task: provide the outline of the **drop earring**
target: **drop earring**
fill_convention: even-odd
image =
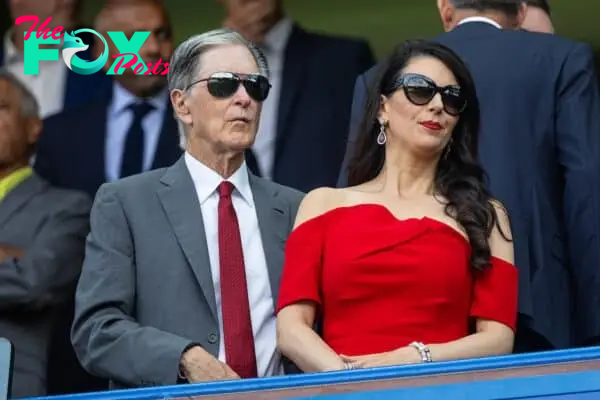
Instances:
[[[383,145],[386,143],[387,139],[387,137],[385,131],[385,127],[386,123],[382,121],[380,121],[380,128],[379,133],[376,140],[378,145]]]

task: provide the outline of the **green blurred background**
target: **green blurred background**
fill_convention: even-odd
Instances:
[[[285,3],[288,14],[306,28],[324,32],[329,32],[363,37],[369,40],[378,57],[385,54],[397,43],[405,39],[430,37],[442,32],[434,0],[287,0]],[[571,38],[587,42],[596,49],[600,49],[600,29],[598,29],[600,14],[600,0],[550,0],[553,11],[553,17],[558,33]],[[191,35],[219,26],[223,14],[217,0],[164,0],[174,23],[177,42]],[[84,12],[86,22],[91,23],[95,14],[102,7],[103,0],[86,0]],[[6,1],[1,1],[0,6],[0,27],[3,31],[10,23],[6,9]]]
[[[306,28],[327,32],[367,37],[378,57],[384,55],[397,43],[408,38],[421,38],[433,36],[442,32],[435,0],[289,0],[284,2],[288,14]],[[600,0],[550,0],[557,32],[562,35],[590,43],[596,48],[600,48],[600,30],[598,26],[600,15]],[[175,27],[176,40],[180,41],[189,36],[219,26],[223,14],[217,0],[165,0]],[[87,0],[85,10],[86,20],[90,21],[101,5],[102,0]]]

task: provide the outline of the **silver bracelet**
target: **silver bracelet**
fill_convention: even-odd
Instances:
[[[410,346],[416,349],[419,353],[423,362],[426,363],[432,362],[432,360],[430,350],[426,345],[421,342],[411,342]]]
[[[344,370],[354,370],[355,368],[355,367],[354,363],[350,362],[348,362],[344,361]]]

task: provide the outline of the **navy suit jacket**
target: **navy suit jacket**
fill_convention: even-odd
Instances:
[[[105,170],[105,151],[107,112],[111,99],[110,89],[97,100],[52,116],[44,121],[44,127],[38,145],[34,169],[43,177],[57,186],[84,191],[94,198],[97,190],[107,179]],[[182,151],[179,145],[179,135],[177,123],[173,115],[173,110],[169,101],[165,111],[164,120],[152,166],[152,169],[170,166],[181,157]]]
[[[600,209],[600,101],[594,69],[593,53],[588,46],[553,35],[516,31],[502,31],[487,23],[472,22],[464,24],[434,39],[454,50],[468,64],[475,81],[482,114],[480,158],[487,173],[492,194],[506,206],[510,214],[514,240],[516,264],[520,271],[519,308],[521,325],[542,335],[557,349],[583,344],[600,337]],[[366,87],[375,74],[374,68],[356,81],[350,136],[347,152],[338,186],[346,186],[348,163],[365,103]]]
[[[57,101],[62,101],[63,109],[64,110],[81,105],[98,97],[101,93],[110,88],[112,84],[112,80],[104,71],[100,71],[94,74],[88,75],[81,75],[69,69],[66,76],[66,85],[63,98]],[[92,45],[93,41],[89,34],[84,33],[80,35],[86,44],[91,44],[88,49],[78,54],[83,59],[92,59]],[[4,65],[4,49],[0,44],[0,65]],[[56,62],[63,62],[61,57]]]
[[[310,33],[295,25],[285,49],[283,71],[278,113],[275,156],[272,179],[276,182],[305,192],[320,186],[335,186],[346,147],[351,104],[347,100],[351,97],[356,77],[371,67],[375,61],[367,41]],[[247,157],[248,165],[255,174],[259,174],[253,155],[249,151]]]

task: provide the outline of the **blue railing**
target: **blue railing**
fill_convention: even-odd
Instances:
[[[371,400],[405,398],[412,400],[429,399],[475,399],[479,400],[529,398],[541,399],[550,396],[552,400],[593,399],[600,400],[600,346],[591,348],[515,355],[477,359],[338,372],[293,375],[268,378],[146,388],[38,398],[57,400],[146,400],[184,398],[203,396],[219,396],[237,394],[242,398],[251,398],[269,393],[269,398],[274,398],[367,399]],[[329,386],[343,389],[333,393],[322,394]],[[317,388],[319,393],[304,394],[312,389]],[[276,396],[281,391],[281,397]]]

